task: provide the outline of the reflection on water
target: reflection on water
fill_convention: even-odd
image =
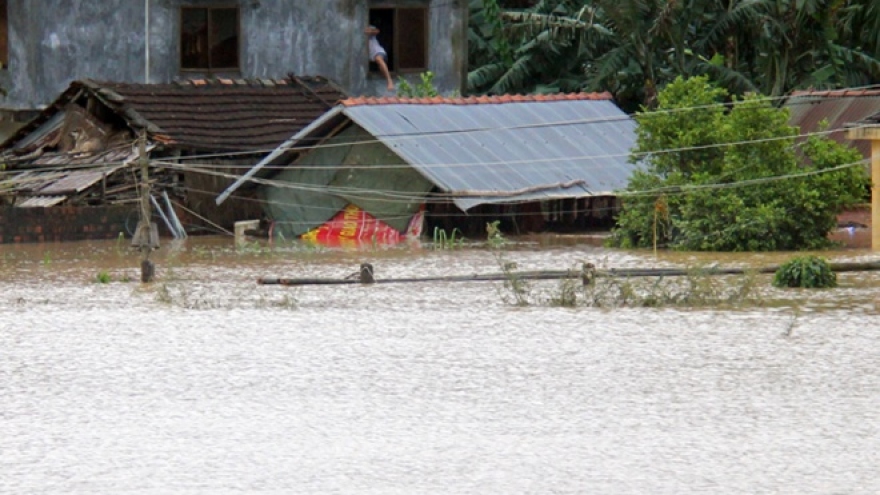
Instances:
[[[0,493],[328,493],[878,493],[880,342],[876,302],[880,277],[872,272],[840,274],[841,289],[823,291],[764,291],[771,304],[735,310],[689,309],[512,307],[501,302],[499,283],[390,284],[288,288],[255,284],[261,276],[343,277],[365,260],[375,264],[377,278],[497,272],[497,259],[484,248],[440,252],[418,247],[341,252],[292,245],[235,247],[226,238],[199,238],[164,246],[154,254],[159,281],[148,286],[123,280],[139,278],[137,254],[114,242],[0,247]],[[588,260],[605,267],[762,266],[786,261],[791,253],[718,255],[610,251],[593,242],[530,239],[505,254],[522,269],[564,269]],[[852,250],[822,253],[835,261],[877,261],[872,252]],[[109,273],[112,283],[95,283],[99,272]]]

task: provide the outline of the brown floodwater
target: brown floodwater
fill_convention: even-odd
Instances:
[[[459,282],[289,287],[256,284],[260,277],[346,277],[364,261],[374,264],[377,279],[498,272],[501,263],[515,262],[518,270],[562,270],[590,261],[600,268],[760,267],[782,263],[796,253],[736,254],[622,251],[603,248],[599,237],[539,236],[519,239],[499,253],[478,245],[438,251],[427,245],[337,250],[297,244],[251,242],[238,246],[228,237],[205,237],[169,242],[151,255],[158,269],[155,283],[139,284],[139,256],[123,241],[0,246],[0,493],[464,493],[880,493],[880,317],[880,273],[841,273],[836,290],[783,290],[770,287],[770,275],[713,278],[722,292],[748,284],[755,290],[747,300],[639,307],[585,305],[586,294],[577,292],[575,307],[553,305],[563,288],[558,281],[529,281],[520,306],[502,282]],[[833,261],[880,261],[880,254],[851,249],[818,253]]]

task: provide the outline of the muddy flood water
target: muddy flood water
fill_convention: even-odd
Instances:
[[[123,241],[0,247],[0,493],[274,494],[327,493],[405,494],[522,493],[644,494],[878,494],[880,484],[880,272],[841,273],[837,289],[813,291],[772,289],[769,274],[753,277],[758,296],[746,304],[659,305],[655,307],[561,307],[552,303],[561,286],[555,281],[529,283],[527,305],[517,306],[502,282],[428,283],[290,287],[257,285],[258,277],[345,277],[369,260],[380,278],[497,273],[500,255],[480,245],[451,251],[414,247],[347,251],[252,243],[236,248],[231,238],[209,237],[164,244],[155,254],[157,281],[140,285],[138,257]],[[725,266],[757,267],[784,262],[793,254],[707,255],[614,251],[586,241],[547,237],[508,246],[502,258],[523,270],[563,270],[589,260],[601,268]],[[880,261],[880,255],[858,249],[821,253],[833,261]]]

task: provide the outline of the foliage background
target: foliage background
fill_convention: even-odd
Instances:
[[[642,105],[654,107],[658,89],[680,76],[706,75],[733,96],[752,92],[781,97],[794,89],[854,87],[880,82],[880,1],[868,0],[470,0],[469,65],[468,92],[497,94],[572,91],[610,91],[625,110],[634,111]]]

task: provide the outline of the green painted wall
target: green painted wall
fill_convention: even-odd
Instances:
[[[358,126],[352,125],[315,150],[303,156],[271,179],[280,185],[260,187],[260,193],[265,205],[267,215],[276,222],[275,232],[285,237],[295,237],[323,224],[351,202],[399,231],[404,231],[413,215],[419,210],[426,194],[433,188],[433,184],[372,136]]]

